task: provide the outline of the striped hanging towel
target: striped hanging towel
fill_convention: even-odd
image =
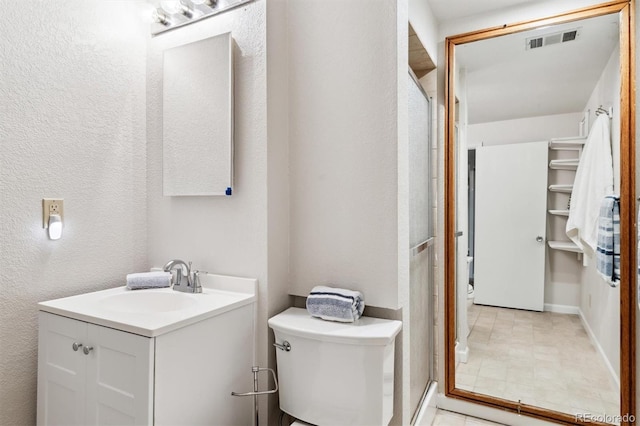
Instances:
[[[600,209],[598,221],[597,248],[596,257],[597,265],[597,270],[602,277],[610,286],[615,287],[619,284],[620,278],[620,213],[619,198],[615,196],[606,196],[603,200]]]

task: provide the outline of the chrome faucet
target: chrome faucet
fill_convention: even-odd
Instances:
[[[173,281],[173,290],[192,293],[202,293],[202,288],[200,282],[199,271],[191,272],[191,266],[192,262],[186,263],[183,260],[175,259],[166,263],[163,269],[166,272],[171,272],[174,268],[179,267],[176,271],[175,283]],[[186,284],[182,284],[183,272],[186,268]]]

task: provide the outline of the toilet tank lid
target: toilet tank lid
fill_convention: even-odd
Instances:
[[[385,346],[391,343],[402,327],[402,321],[366,317],[362,317],[354,323],[343,323],[323,320],[311,316],[306,309],[296,308],[290,308],[269,319],[268,324],[275,331],[279,331],[310,339],[357,345],[376,345]]]

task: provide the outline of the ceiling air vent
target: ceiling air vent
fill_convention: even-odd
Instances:
[[[580,27],[575,29],[568,30],[561,32],[557,32],[535,37],[527,38],[526,41],[526,49],[529,50],[551,45],[556,44],[565,43],[577,39],[580,34]]]
[[[537,38],[529,39],[528,42],[529,49],[531,49],[538,48],[543,46],[543,39],[544,38],[541,37]]]

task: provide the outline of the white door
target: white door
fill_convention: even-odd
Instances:
[[[153,382],[153,339],[88,323],[88,340],[91,349],[88,355],[87,372],[86,412],[88,425],[153,425]]]
[[[476,208],[475,271],[474,278],[475,294],[474,303],[479,304],[542,311],[544,306],[544,288],[547,182],[548,166],[548,142],[527,143],[481,147],[476,150]]]
[[[79,344],[86,341],[86,323],[56,315],[39,312],[38,370],[37,413],[37,425],[85,425],[84,404],[86,380],[86,359]]]

